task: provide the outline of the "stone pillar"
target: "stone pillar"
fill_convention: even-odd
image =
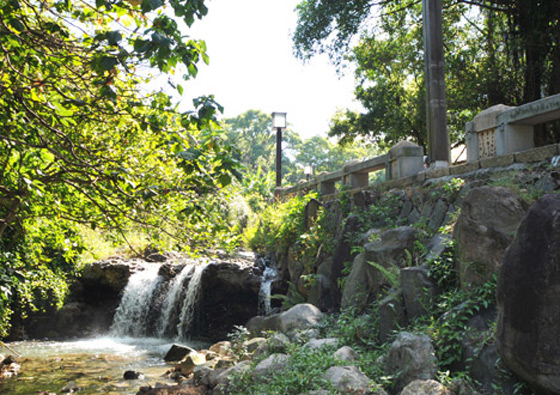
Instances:
[[[423,157],[424,155],[423,148],[409,141],[401,141],[395,145],[389,150],[390,162],[390,179],[412,176],[424,170]]]
[[[503,132],[498,132],[500,123],[498,119],[499,115],[514,107],[499,104],[491,107],[483,111],[474,117],[472,122],[468,122],[466,128],[467,136],[466,140],[467,148],[467,162],[474,162],[483,159],[491,158],[499,155],[503,155],[503,150],[505,137]]]
[[[369,174],[367,173],[351,173],[349,176],[349,185],[351,189],[359,188],[363,188],[369,186]]]
[[[336,193],[336,186],[334,181],[323,181],[319,183],[319,193],[322,195],[331,195]]]

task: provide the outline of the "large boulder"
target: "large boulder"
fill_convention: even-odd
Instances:
[[[340,393],[362,393],[367,392],[370,386],[370,379],[366,376],[354,365],[350,365],[346,366],[333,366],[326,371],[324,375],[325,380],[329,382],[336,391]]]
[[[404,388],[400,395],[448,395],[452,393],[440,383],[434,380],[414,380]]]
[[[202,276],[201,283],[201,315],[198,324],[193,331],[193,335],[205,337],[215,341],[223,339],[232,331],[235,325],[242,325],[258,313],[258,303],[261,278],[258,274],[252,262],[233,263],[229,262],[217,262],[207,266]]]
[[[414,246],[415,236],[415,230],[409,227],[400,227],[398,228],[389,230],[383,233],[380,241],[369,243],[364,246],[364,252],[358,255],[354,260],[352,265],[352,269],[346,280],[343,290],[341,306],[343,308],[353,307],[360,311],[379,297],[384,289],[389,289],[391,285],[386,276],[369,263],[372,262],[387,268],[389,272],[394,271],[397,278],[396,270],[400,267],[406,266],[406,251],[412,251]]]
[[[431,305],[437,293],[437,289],[434,283],[428,276],[428,268],[426,264],[422,266],[417,266],[402,268],[400,274],[402,293],[407,317],[409,321],[426,314],[427,310]]]
[[[424,335],[416,335],[406,332],[401,332],[392,344],[388,354],[385,359],[385,369],[387,374],[395,377],[394,386],[397,391],[401,390],[407,385],[414,380],[428,380],[436,378],[437,368],[437,361],[429,337]]]
[[[522,203],[516,194],[507,188],[484,186],[471,189],[465,197],[462,203],[461,213],[455,226],[454,234],[457,244],[458,260],[459,264],[458,271],[462,288],[468,288],[470,284],[479,285],[490,279],[500,268],[504,252],[511,242],[525,213]]]
[[[284,312],[266,317],[258,316],[254,317],[247,322],[246,326],[249,331],[253,334],[259,335],[263,331],[269,330],[287,333],[293,330],[304,330],[309,329],[319,324],[323,317],[323,313],[316,307],[310,304],[299,304]]]
[[[560,319],[560,228],[560,195],[545,195],[534,204],[521,224],[513,242],[505,254],[499,277],[497,296],[499,310],[497,336],[499,350],[503,360],[517,375],[547,393],[560,393]]]

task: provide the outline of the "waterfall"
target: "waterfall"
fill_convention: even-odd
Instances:
[[[187,337],[193,325],[196,311],[201,294],[201,279],[206,265],[186,264],[178,275],[170,279],[158,274],[160,266],[151,264],[144,266],[144,270],[137,272],[130,277],[127,285],[124,290],[122,299],[116,311],[111,331],[114,335],[139,337],[144,336],[156,336],[162,338],[177,337],[183,339]]]
[[[111,332],[117,335],[126,336],[140,336],[146,334],[144,333],[149,316],[150,308],[157,289],[165,279],[158,275],[159,265],[145,265],[142,270],[130,276],[129,280],[125,289],[120,303],[116,311],[111,328]]]
[[[199,266],[194,267],[194,272],[190,280],[185,297],[184,297],[182,309],[178,326],[178,331],[179,337],[183,338],[188,335],[193,324],[193,320],[195,316],[195,311],[201,292],[201,282],[202,274],[206,266]]]
[[[273,281],[276,279],[277,273],[277,269],[271,266],[268,266],[265,260],[263,258],[261,261],[265,267],[261,280],[261,286],[260,284],[258,307],[260,315],[269,315],[272,309],[271,306],[271,289]]]
[[[171,280],[171,283],[162,305],[161,314],[159,318],[157,331],[158,337],[163,338],[175,335],[177,326],[185,291],[184,288],[189,285],[190,276],[194,269],[195,265],[188,265],[183,268],[181,272]]]

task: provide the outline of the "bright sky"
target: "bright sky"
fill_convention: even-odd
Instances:
[[[304,65],[292,55],[291,35],[296,26],[297,16],[294,10],[299,0],[208,0],[209,14],[200,21],[196,21],[189,33],[192,38],[200,38],[207,42],[210,65],[201,64],[199,74],[195,80],[183,84],[185,91],[181,106],[187,108],[192,107],[191,98],[213,93],[218,103],[225,107],[224,118],[234,117],[250,109],[257,109],[269,114],[274,111],[287,112],[288,122],[294,131],[306,138],[316,135],[326,136],[330,119],[337,109],[353,108],[358,110],[359,106],[353,99],[353,72],[348,72],[341,78],[326,56],[315,58]]]

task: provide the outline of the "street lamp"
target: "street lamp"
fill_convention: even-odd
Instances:
[[[309,181],[313,173],[313,166],[308,164],[304,166],[304,174],[306,177],[307,181]]]
[[[282,112],[272,112],[272,122],[273,128],[275,128],[277,132],[276,137],[276,188],[281,188],[282,171],[282,129],[285,129],[287,127],[286,114],[288,113]]]

